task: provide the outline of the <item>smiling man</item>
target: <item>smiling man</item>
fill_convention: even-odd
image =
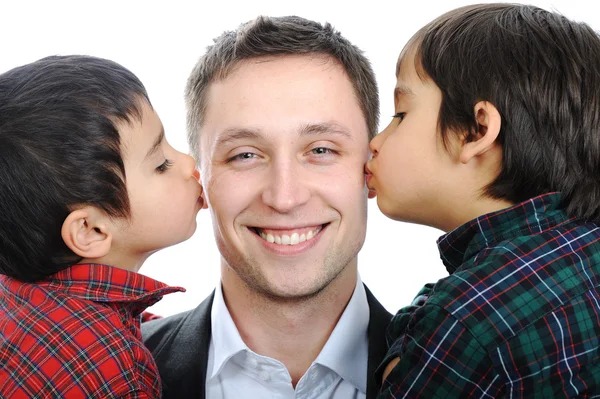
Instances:
[[[384,331],[391,317],[361,282],[357,270],[357,255],[365,239],[368,194],[364,179],[364,165],[369,156],[368,142],[377,130],[378,114],[377,86],[369,63],[360,51],[331,27],[296,17],[270,18],[261,17],[219,37],[200,60],[189,78],[186,94],[190,145],[198,161],[207,200],[212,215],[215,236],[221,255],[221,285],[196,309],[143,325],[146,345],[152,350],[162,375],[165,398],[356,398],[375,397],[377,388],[373,375],[386,350]]]

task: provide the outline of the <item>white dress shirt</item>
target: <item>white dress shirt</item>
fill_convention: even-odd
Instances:
[[[212,330],[207,369],[206,395],[207,399],[237,399],[241,398],[274,399],[366,399],[368,352],[368,340],[367,331],[370,313],[364,286],[358,276],[357,285],[349,302],[332,333],[318,356],[294,388],[288,370],[280,361],[258,354],[249,349],[242,339],[226,306],[220,286],[216,289],[211,314]]]

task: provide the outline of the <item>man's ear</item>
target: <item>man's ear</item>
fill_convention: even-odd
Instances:
[[[206,209],[208,208],[208,204],[206,198],[206,194],[199,170],[195,169],[193,173],[194,176],[200,185],[201,185],[202,191],[201,193],[202,205],[201,209]]]
[[[460,152],[459,158],[461,163],[466,164],[474,158],[483,154],[495,146],[501,127],[501,117],[497,109],[492,103],[485,101],[479,101],[474,108],[474,113],[477,123],[477,131],[471,141],[463,143]]]
[[[112,242],[112,235],[109,230],[109,217],[102,211],[89,205],[71,212],[62,224],[61,234],[65,243],[74,253],[83,258],[91,259],[103,257],[109,252]]]

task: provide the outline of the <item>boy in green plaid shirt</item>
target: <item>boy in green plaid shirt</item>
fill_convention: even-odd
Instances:
[[[417,32],[401,52],[397,65],[397,84],[394,91],[395,115],[390,125],[370,142],[373,158],[366,166],[367,184],[376,194],[379,207],[390,218],[437,227],[447,232],[438,241],[441,257],[450,276],[423,288],[411,306],[399,310],[388,330],[389,351],[379,370],[378,378],[384,378],[380,398],[497,398],[600,398],[600,123],[600,38],[589,26],[532,6],[509,4],[488,4],[463,7],[446,13]]]

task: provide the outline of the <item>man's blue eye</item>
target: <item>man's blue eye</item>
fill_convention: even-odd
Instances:
[[[333,150],[325,147],[318,147],[311,150],[313,154],[319,155],[323,155],[332,153],[336,153]]]
[[[228,163],[238,160],[246,160],[254,158],[256,155],[256,154],[249,152],[244,152],[239,154],[238,154],[226,160],[227,164]]]

